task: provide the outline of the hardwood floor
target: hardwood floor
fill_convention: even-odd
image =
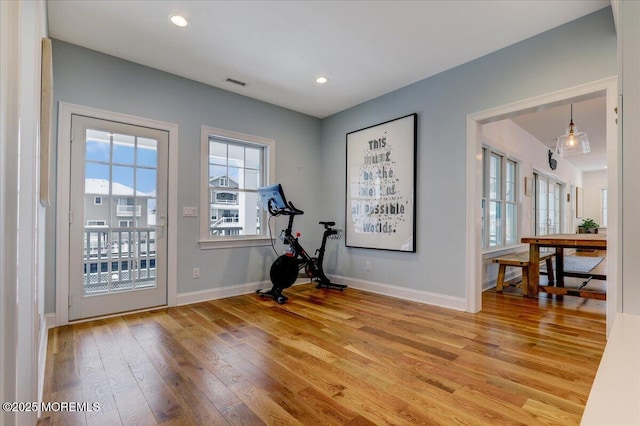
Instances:
[[[566,296],[560,300],[542,294],[538,300],[490,291],[483,294],[483,312],[469,314],[368,293],[350,288],[343,292],[320,290],[306,284],[286,290],[290,302],[281,305],[249,295],[50,329],[46,371],[44,401],[100,402],[99,412],[45,412],[39,424],[104,425],[214,425],[301,424],[305,425],[454,424],[578,424],[605,345],[605,302]]]

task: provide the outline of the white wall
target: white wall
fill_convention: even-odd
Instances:
[[[566,193],[571,193],[571,187],[582,186],[583,178],[582,172],[565,159],[553,155],[557,162],[557,170],[551,170],[548,161],[548,147],[509,119],[496,122],[482,125],[482,132],[486,139],[486,143],[497,148],[521,161],[521,169],[518,183],[522,206],[520,220],[521,227],[520,232],[521,236],[533,234],[534,224],[532,216],[533,208],[533,201],[532,196],[524,195],[524,176],[532,178],[534,171],[551,177],[565,184],[565,193],[561,198],[563,205],[563,217],[564,231],[572,232],[575,224],[575,213],[573,201],[567,202]]]
[[[17,209],[8,207],[15,205],[17,197],[17,187],[11,183],[17,181],[16,143],[19,133],[18,118],[19,89],[15,82],[19,80],[19,44],[13,41],[18,39],[19,26],[15,24],[19,15],[19,3],[9,2],[0,2],[0,172],[0,243],[0,378],[0,401],[15,401],[16,367],[16,354],[14,348],[18,330],[15,324],[16,312],[17,273],[16,260],[17,234],[14,229],[17,219]],[[0,415],[0,425],[7,425],[15,423],[15,414],[2,411]]]
[[[640,263],[637,258],[640,251],[640,228],[637,223],[640,212],[640,168],[637,163],[640,158],[640,71],[640,1],[619,1],[618,30],[619,43],[620,73],[619,121],[621,133],[622,154],[621,218],[620,232],[616,241],[622,245],[622,312],[640,315]],[[614,173],[609,165],[608,172]]]
[[[548,161],[548,147],[543,143],[509,119],[487,124],[482,126],[483,143],[488,145],[520,161],[520,173],[518,177],[519,211],[519,237],[534,234],[533,196],[524,194],[524,177],[533,178],[534,171],[551,177],[565,184],[566,193],[571,193],[571,187],[582,185],[583,178],[582,172],[565,159],[554,156],[557,161],[557,170],[551,170]],[[505,250],[484,253],[482,269],[484,289],[494,286],[497,275],[498,265],[491,262],[491,258],[505,253]],[[568,201],[564,193],[561,197],[563,208],[563,222],[565,231],[570,232],[574,227],[575,218],[574,203]],[[521,274],[520,268],[507,268],[507,280]],[[528,245],[520,245],[506,252],[525,251]]]
[[[250,284],[264,282],[263,286],[269,286],[269,269],[276,256],[270,246],[233,248],[206,250],[200,249],[200,219],[182,216],[183,207],[197,206],[200,214],[207,214],[200,207],[201,125],[275,140],[275,177],[283,186],[288,199],[306,213],[296,218],[294,228],[302,232],[302,243],[311,253],[321,244],[322,228],[317,221],[333,219],[320,216],[321,199],[317,196],[318,182],[322,182],[320,171],[320,120],[316,118],[147,67],[68,43],[53,40],[54,103],[64,102],[176,124],[179,128],[178,141],[177,169],[169,170],[170,179],[177,179],[177,206],[168,213],[175,218],[177,226],[177,282],[173,283],[177,289],[179,303],[190,295],[206,298]],[[46,312],[56,312],[55,278],[57,270],[52,258],[47,264],[47,295]],[[51,220],[47,243],[50,253],[55,251],[55,221]],[[285,217],[274,218],[276,233],[286,226]],[[57,206],[58,193],[69,189],[57,186],[52,205]],[[192,270],[200,267],[200,278],[194,280]],[[69,253],[55,253],[64,261]],[[56,147],[54,150],[54,164],[58,164]],[[56,144],[68,144],[69,140],[61,140]],[[282,244],[277,240],[277,249],[282,250]]]
[[[39,146],[41,37],[46,36],[46,4],[41,0],[25,2],[0,2],[0,92],[2,96],[2,106],[0,114],[0,168],[2,188],[0,192],[0,274],[0,401],[38,401],[38,362],[40,330],[46,334],[42,299],[37,296],[43,294],[43,257],[44,231],[40,225],[47,210],[39,204]],[[35,424],[36,412],[6,412],[0,412],[0,425]]]
[[[326,188],[323,195],[325,216],[345,218],[345,133],[413,113],[418,113],[417,218],[417,252],[413,254],[340,247],[336,250],[328,248],[328,270],[357,286],[370,289],[386,288],[388,294],[411,293],[422,301],[453,307],[466,297],[467,198],[467,175],[476,171],[466,169],[466,118],[471,114],[611,77],[617,75],[616,38],[611,9],[607,8],[491,54],[418,82],[324,119],[322,123],[323,167]],[[368,261],[373,265],[369,272],[365,267]]]

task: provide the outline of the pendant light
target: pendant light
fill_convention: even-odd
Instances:
[[[571,103],[571,119],[566,133],[556,139],[556,149],[560,156],[563,157],[580,154],[586,154],[590,152],[590,146],[587,134],[584,132],[578,132],[572,117],[573,106]]]

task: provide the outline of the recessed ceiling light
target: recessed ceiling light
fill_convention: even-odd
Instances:
[[[321,77],[323,76],[316,78],[316,82],[319,84],[324,84],[328,82],[328,79],[325,77]]]
[[[179,27],[187,27],[190,23],[188,19],[182,15],[174,14],[175,15],[170,15],[170,19],[173,24]]]

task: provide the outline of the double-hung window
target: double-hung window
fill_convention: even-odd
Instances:
[[[607,227],[608,219],[608,192],[607,188],[602,188],[601,191],[601,227],[605,228]]]
[[[482,224],[482,248],[489,249],[503,247],[517,243],[518,221],[518,163],[504,154],[485,146],[483,150],[483,171]]]
[[[270,139],[202,126],[202,157],[201,232],[200,244],[202,248],[212,248],[257,245],[267,243],[266,226],[266,215],[260,203],[258,188],[273,183],[273,171],[275,142]]]

